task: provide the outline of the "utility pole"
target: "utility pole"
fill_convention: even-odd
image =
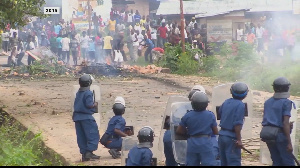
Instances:
[[[89,38],[91,34],[91,12],[90,5],[91,7],[90,2],[90,0],[88,0],[88,16],[89,30]]]
[[[183,0],[180,0],[180,9],[181,23],[181,38],[182,52],[185,52],[185,34],[184,36],[185,23],[183,11]]]

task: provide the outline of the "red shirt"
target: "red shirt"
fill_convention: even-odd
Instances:
[[[157,51],[163,54],[164,52],[165,51],[161,48],[157,47],[152,49],[156,51]]]
[[[166,27],[159,27],[158,30],[160,33],[160,37],[165,39],[166,38],[166,34],[168,30],[167,29]]]

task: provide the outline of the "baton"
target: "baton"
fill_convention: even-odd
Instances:
[[[96,102],[95,99],[96,101],[95,96],[95,91],[93,90],[94,103]],[[96,108],[95,106],[95,113],[98,113],[98,104]]]
[[[293,153],[291,153],[294,160],[297,164],[297,166],[300,166],[300,163],[299,162]]]
[[[241,148],[248,153],[252,155],[252,152],[248,150],[243,146]],[[233,139],[231,140],[234,141],[236,144],[237,141]]]

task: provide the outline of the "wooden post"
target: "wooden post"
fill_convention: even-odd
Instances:
[[[184,34],[185,24],[183,10],[183,0],[180,0],[180,9],[181,23],[181,38],[182,52],[185,52],[185,36]]]
[[[89,38],[91,35],[91,12],[90,5],[91,7],[90,3],[90,0],[88,0],[88,15],[89,29]]]

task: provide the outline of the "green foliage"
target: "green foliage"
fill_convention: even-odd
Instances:
[[[171,47],[170,43],[166,43],[165,46],[165,52],[161,59],[161,60],[158,65],[159,66],[163,67],[168,68],[170,69],[172,73],[176,73],[178,74],[185,75],[194,74],[198,72],[199,68],[199,63],[194,57],[197,53],[202,56],[202,51],[197,49],[192,49],[192,47],[190,44],[186,44],[185,49],[186,47],[186,52],[182,54],[182,49],[180,45],[172,46]]]
[[[11,27],[15,28],[17,26],[23,27],[24,26],[29,22],[30,17],[35,16],[42,18],[45,18],[49,15],[44,15],[43,12],[42,7],[45,3],[45,0],[1,0],[0,3],[0,29],[4,29],[9,22],[11,26]]]
[[[25,129],[20,123],[15,120],[11,118],[5,113],[4,113],[0,107],[0,165],[3,166],[55,166],[55,165],[59,166],[63,165],[61,160],[57,157],[53,156],[52,159],[52,153],[49,154],[48,150],[43,143],[41,133],[34,135],[29,129]]]
[[[40,73],[44,72],[48,72],[52,74],[56,74],[60,75],[65,73],[67,71],[66,67],[58,63],[59,62],[55,59],[50,59],[46,58],[38,61],[34,61],[29,67],[28,65],[28,71],[30,75],[40,74]]]
[[[199,68],[202,70],[206,73],[212,75],[219,69],[220,65],[220,60],[216,58],[218,57],[215,56],[210,56],[202,58],[202,66]]]

